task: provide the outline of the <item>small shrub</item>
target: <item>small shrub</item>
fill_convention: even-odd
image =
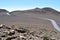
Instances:
[[[43,37],[43,40],[49,40],[49,38],[47,37]]]

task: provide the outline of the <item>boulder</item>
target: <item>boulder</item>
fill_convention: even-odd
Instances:
[[[16,38],[18,37],[13,36],[11,37],[9,37],[5,40],[11,40]]]
[[[18,29],[14,29],[19,33],[26,33],[28,31],[26,29],[22,28]]]
[[[2,40],[2,38],[0,38],[0,40]]]
[[[9,35],[11,36],[15,34],[15,30],[10,30],[8,34]]]

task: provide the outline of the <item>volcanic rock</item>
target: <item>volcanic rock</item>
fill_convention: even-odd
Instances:
[[[9,37],[5,40],[11,40],[16,38],[18,37],[13,36],[11,37]]]
[[[20,29],[14,29],[19,33],[26,33],[27,31],[27,30],[23,28],[18,28]]]

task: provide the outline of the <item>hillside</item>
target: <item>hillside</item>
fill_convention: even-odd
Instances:
[[[42,18],[49,18],[49,19],[52,19],[56,21],[58,25],[60,25],[60,19],[59,18],[60,18],[60,12],[57,11],[54,9],[49,7],[45,7],[45,8],[34,8],[34,9],[30,9],[30,10],[23,10],[22,12],[21,10],[15,10],[15,11],[10,12],[6,10],[5,9],[0,11],[0,14],[2,14],[2,15],[0,15],[0,24],[6,24],[2,26],[0,25],[0,30],[2,31],[0,32],[0,40],[1,38],[5,40],[6,39],[6,40],[9,40],[9,37],[10,39],[17,40],[18,39],[18,40],[28,40],[29,39],[29,40],[44,40],[46,38],[46,40],[52,39],[51,40],[60,40],[60,32],[57,31],[53,26],[50,21],[47,20],[43,20]],[[9,13],[10,15],[8,16],[6,15],[6,13]],[[12,29],[13,31],[11,31]],[[3,16],[3,15],[5,15]],[[21,28],[23,28],[21,29]],[[29,31],[27,32],[27,31]],[[2,34],[1,33],[2,32]],[[8,33],[6,34],[6,33]],[[3,35],[3,34],[5,34]],[[2,13],[3,13],[3,14]]]
[[[4,9],[0,9],[0,16],[7,16],[11,15],[8,10]]]
[[[56,20],[57,23],[60,24],[60,18],[59,20],[60,16],[60,12],[54,9],[49,7],[44,7],[46,8],[36,8],[28,10],[20,11],[22,10],[16,10],[9,13],[19,16],[21,15],[19,14],[24,14],[32,16],[37,16],[35,17],[39,16],[37,17],[43,17],[52,19]]]

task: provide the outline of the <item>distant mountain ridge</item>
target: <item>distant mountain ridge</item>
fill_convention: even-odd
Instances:
[[[4,15],[8,15],[6,14],[10,12],[5,9],[0,9],[0,16]]]
[[[36,13],[37,15],[37,13],[41,14],[39,13],[44,14],[42,13],[46,14],[44,13],[48,14],[47,13],[53,14],[60,15],[60,12],[54,9],[49,7],[39,8],[37,6],[37,8],[26,10],[20,11],[22,10],[15,10],[11,12],[8,11],[4,9],[0,9],[0,15],[5,15],[7,13],[11,14],[18,13]]]
[[[3,12],[10,12],[5,9],[0,9],[0,13]]]
[[[47,12],[59,13],[60,15],[60,12],[52,8],[46,7],[41,9],[44,10]]]
[[[10,16],[11,15],[9,11],[5,9],[0,9],[0,16]]]
[[[43,12],[41,13],[45,12],[43,13],[51,12],[56,13],[60,13],[60,12],[54,9],[49,7],[44,7],[46,8],[37,8],[29,10],[26,10],[32,12],[32,11],[35,12]]]
[[[11,12],[11,13],[16,12],[22,12],[33,13],[49,13],[56,14],[60,14],[60,12],[52,8],[48,7],[42,8],[38,8],[37,6],[37,8],[26,10],[20,11],[22,10],[16,10]]]

